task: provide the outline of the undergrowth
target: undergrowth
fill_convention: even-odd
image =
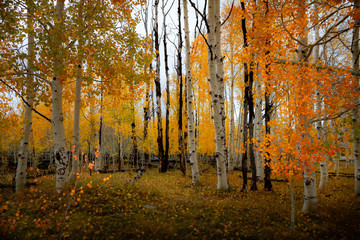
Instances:
[[[193,186],[189,175],[185,177],[178,171],[169,171],[164,174],[154,169],[146,171],[138,181],[132,182],[136,172],[128,172],[108,174],[94,174],[90,177],[86,174],[78,179],[76,183],[71,183],[68,189],[59,194],[55,192],[54,176],[41,177],[37,179],[37,185],[29,187],[22,193],[15,193],[10,189],[0,189],[0,239],[7,239],[309,239],[356,239],[360,234],[360,199],[354,196],[354,179],[342,177],[330,177],[327,193],[318,195],[318,208],[316,213],[309,215],[301,213],[303,201],[303,181],[294,181],[294,187],[296,206],[296,220],[295,233],[292,234],[290,223],[290,202],[287,182],[273,182],[273,192],[263,190],[263,182],[258,183],[259,191],[240,192],[242,182],[239,171],[231,171],[228,175],[231,191],[225,192],[216,190],[217,177],[214,170],[201,174],[201,184]]]

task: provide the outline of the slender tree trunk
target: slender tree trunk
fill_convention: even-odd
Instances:
[[[329,157],[325,155],[326,159],[327,160],[320,162],[320,173],[321,177],[320,178],[319,191],[324,193],[326,191],[328,180],[328,161]],[[327,140],[327,121],[324,121],[324,124],[322,128],[322,134],[323,140],[326,144]]]
[[[147,142],[149,128],[150,114],[150,82],[146,82],[145,104],[144,108],[144,128],[143,132],[144,136],[144,142],[146,147],[144,149],[144,155],[145,161],[149,162],[149,155],[147,147],[148,145],[148,140]],[[145,11],[145,17],[143,21],[146,34],[146,38],[147,37],[149,36],[148,31],[148,14],[149,10],[148,9],[148,4],[147,7]],[[149,71],[151,74],[152,70],[152,65],[150,62],[149,66],[146,66],[145,67],[145,73],[147,76],[147,70],[146,72],[147,67],[149,67]],[[153,46],[151,43],[151,52],[153,52]]]
[[[250,64],[249,87],[249,99],[248,103],[249,105],[249,151],[251,166],[252,177],[251,180],[251,190],[257,190],[257,181],[256,166],[254,150],[254,144],[253,140],[254,136],[254,119],[255,115],[254,112],[253,93],[252,88],[253,90],[253,83],[254,81],[253,76],[253,72],[252,67],[253,69],[253,64]]]
[[[103,103],[103,93],[101,89],[100,104],[100,108],[99,112],[100,112],[99,131],[95,131],[95,154],[95,165],[94,169],[95,171],[99,171],[103,169],[103,160],[101,154],[102,137],[103,119],[102,115]]]
[[[316,172],[311,170],[311,167],[305,165],[304,176],[304,202],[302,212],[311,212],[315,211],[317,203]],[[299,44],[297,51],[298,62],[300,63],[304,61],[307,61],[305,57],[307,53],[307,49],[301,44]],[[299,115],[300,119],[304,122],[304,128],[306,129],[310,128],[309,118],[301,113]],[[305,45],[307,45],[308,38],[306,32],[307,28],[305,27],[303,31],[302,36],[299,37],[299,41]],[[300,5],[302,17],[305,17],[305,3],[300,1]],[[309,134],[302,134],[302,138],[309,138]],[[302,151],[302,149],[299,150]],[[301,84],[301,79],[300,82]],[[306,89],[301,89],[304,90]]]
[[[353,145],[355,160],[354,158],[355,167],[354,171],[355,179],[355,195],[360,196],[360,128],[359,111],[359,107],[355,107],[352,114],[353,128]],[[352,65],[353,70],[359,72],[359,30],[360,22],[355,21],[354,25],[352,41]],[[354,0],[354,10],[359,11],[360,5],[360,0]],[[355,100],[356,103],[359,102],[358,96]],[[357,82],[359,82],[359,76],[356,77]]]
[[[64,23],[65,11],[64,9],[65,1],[61,0],[57,0],[55,12],[56,12],[55,21],[54,32],[55,30],[53,47],[54,51],[54,75],[53,79],[51,83],[52,87],[52,128],[54,139],[54,146],[56,170],[56,190],[61,192],[67,184],[69,175],[68,172],[68,160],[66,142],[63,121],[62,96],[63,87],[62,84],[65,80],[64,60],[65,56],[65,51],[62,46],[62,35],[64,31]]]
[[[72,145],[72,169],[70,175],[70,179],[72,179],[76,174],[80,172],[80,143],[79,139],[80,131],[80,119],[81,99],[81,95],[82,73],[82,60],[80,57],[79,62],[79,63],[77,67],[77,73],[75,91],[75,95],[74,116],[73,128]]]
[[[270,136],[271,132],[270,124],[272,108],[270,100],[270,86],[269,81],[265,81],[265,132],[266,136]],[[264,162],[265,160],[264,175],[264,189],[271,191],[272,189],[271,176],[271,172],[270,163],[271,161],[269,152],[266,152]],[[265,64],[266,77],[269,78],[269,64]],[[265,18],[266,18],[269,11],[269,4],[267,0],[265,4],[266,4]],[[271,144],[269,140],[266,140],[266,147],[269,148]],[[267,44],[271,43],[267,39],[266,44]],[[271,52],[267,51],[266,54],[267,55]]]
[[[237,139],[237,146],[238,152],[236,156],[236,167],[241,168],[242,168],[242,159],[243,155],[242,150],[243,150],[241,146],[242,145],[243,127],[243,118],[242,109],[244,109],[240,106],[238,118],[238,122]],[[241,106],[241,103],[240,104]]]
[[[255,114],[255,132],[254,136],[256,140],[256,148],[255,152],[256,168],[257,180],[259,181],[263,181],[264,179],[264,165],[260,150],[259,149],[259,143],[261,140],[261,133],[263,128],[262,113],[263,100],[262,97],[261,83],[258,79],[255,84],[256,86],[256,93]]]
[[[216,152],[215,157],[217,165],[217,173],[218,179],[217,188],[221,190],[227,190],[229,186],[227,179],[226,165],[227,153],[226,149],[225,126],[225,119],[226,121],[225,110],[224,83],[223,60],[221,52],[221,41],[220,36],[221,32],[220,15],[220,0],[209,0],[208,5],[208,42],[209,46],[208,51],[208,56],[209,76],[211,100],[213,111],[213,116],[215,131]]]
[[[230,57],[231,79],[230,99],[230,128],[228,146],[228,169],[233,171],[234,167],[234,150],[233,152],[234,146],[234,136],[235,132],[234,113],[234,82],[235,78],[233,56],[234,48],[233,44],[231,44],[230,49]]]
[[[193,92],[191,72],[190,57],[190,40],[188,18],[187,0],[183,0],[184,14],[185,36],[186,61],[186,75],[187,97],[187,101],[188,123],[188,134],[189,154],[190,162],[192,173],[192,184],[196,184],[200,182],[200,176],[198,166],[195,137],[194,115],[193,108]]]
[[[80,119],[81,99],[81,95],[82,75],[82,71],[83,53],[82,55],[83,40],[82,36],[78,36],[80,37],[79,41],[78,50],[78,62],[76,76],[75,96],[74,111],[73,129],[72,144],[72,168],[69,179],[71,179],[78,173],[80,173],[80,138],[79,140],[80,132]],[[81,2],[79,9],[79,19],[82,19],[83,11],[83,2]]]
[[[182,66],[182,38],[181,17],[181,0],[178,0],[178,25],[179,29],[178,36],[177,68],[177,72],[179,88],[179,101],[178,122],[179,131],[178,135],[179,151],[180,168],[184,176],[186,175],[186,163],[184,154],[185,150],[184,151],[183,129],[182,119],[183,117],[183,87]]]
[[[147,147],[148,146],[147,144],[149,124],[150,116],[150,101],[149,97],[150,85],[149,83],[146,83],[146,92],[145,99],[144,116],[144,142],[146,145],[146,147],[144,149],[145,162],[149,160],[149,155]]]
[[[247,159],[248,155],[250,155],[251,164],[252,162],[251,149],[252,145],[250,146],[251,139],[253,127],[252,120],[252,113],[253,109],[251,109],[252,103],[252,72],[250,68],[250,73],[249,75],[248,63],[244,63],[244,100],[243,105],[244,109],[243,130],[243,145],[245,149],[244,154],[242,158],[242,162],[243,184],[242,191],[247,191]],[[248,46],[247,38],[246,19],[242,17],[241,25],[242,23],[243,38],[244,46],[245,50]],[[244,2],[241,2],[241,8],[245,13],[245,6]],[[248,153],[248,149],[250,150],[249,154]],[[249,133],[249,139],[247,138]]]
[[[23,133],[23,137],[21,141],[20,148],[17,165],[16,174],[16,191],[18,192],[23,190],[26,184],[27,166],[29,154],[29,147],[30,137],[32,130],[32,115],[33,95],[32,91],[33,79],[33,72],[34,50],[34,38],[32,13],[33,9],[32,5],[32,1],[27,0],[26,2],[28,9],[27,17],[28,33],[28,69],[26,88],[27,96],[27,101],[30,106],[24,104],[24,114]]]
[[[163,22],[163,28],[164,34],[163,39],[165,64],[166,84],[166,94],[167,98],[166,103],[166,116],[165,125],[166,123],[165,130],[165,151],[164,162],[168,164],[169,154],[169,120],[170,100],[170,96],[169,75],[168,59],[167,48],[167,42],[166,23],[165,2],[165,0],[162,0],[162,4]]]
[[[132,117],[131,130],[132,128],[131,134],[132,148],[133,146],[132,152],[133,150],[133,159],[134,165],[138,166],[139,162],[138,161],[138,152],[137,145],[136,132],[136,128],[135,115],[136,117],[135,106],[134,106],[135,104],[133,100],[131,104],[132,112]]]
[[[157,106],[156,108],[156,112],[158,119],[157,125],[158,133],[157,141],[158,145],[158,151],[160,163],[160,166],[159,171],[162,172],[166,172],[168,163],[165,160],[164,156],[163,139],[162,117],[161,112],[161,94],[160,73],[160,60],[159,43],[158,22],[158,10],[159,0],[155,0],[154,4],[155,10],[155,16],[154,29],[155,41],[156,63],[156,73],[154,83],[155,81],[156,93],[156,102]]]

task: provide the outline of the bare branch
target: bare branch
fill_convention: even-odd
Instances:
[[[32,112],[33,111],[51,123],[51,119],[50,119],[44,115],[39,112],[29,104],[21,94],[14,88],[13,88],[9,85],[2,79],[0,79],[1,82],[6,86],[17,94],[27,106],[31,108]]]
[[[223,22],[221,25],[221,26],[224,25],[231,15],[233,8],[234,4],[234,0],[233,1],[231,7],[231,8],[227,17]]]

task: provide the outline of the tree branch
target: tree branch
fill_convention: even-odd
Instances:
[[[9,85],[2,79],[0,79],[1,82],[6,86],[17,94],[27,106],[31,108],[31,110],[38,114],[38,115],[42,117],[51,123],[51,119],[50,119],[44,115],[39,112],[28,103],[24,98],[17,90],[13,88]]]
[[[221,26],[224,25],[231,15],[233,8],[234,4],[234,0],[233,1],[231,7],[231,8],[227,17],[223,22],[221,25]]]

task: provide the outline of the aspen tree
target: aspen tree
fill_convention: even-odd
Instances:
[[[220,37],[221,32],[220,13],[220,0],[209,0],[208,5],[208,60],[209,72],[210,92],[213,111],[213,118],[215,129],[216,152],[215,157],[217,164],[217,174],[218,178],[217,189],[226,190],[230,187],[227,180],[226,163],[227,156],[225,142],[225,122],[226,118],[225,113],[224,82],[223,59],[221,52],[221,41]]]
[[[170,96],[169,75],[168,59],[167,46],[167,39],[166,22],[166,18],[168,13],[165,12],[165,0],[162,0],[162,4],[163,22],[163,30],[164,34],[163,38],[164,54],[165,67],[166,83],[166,104],[165,129],[165,143],[164,162],[168,164],[169,154],[169,124]]]
[[[317,201],[316,175],[315,171],[308,168],[314,164],[312,163],[305,166],[304,173],[304,202],[302,212],[312,212],[316,209]],[[306,62],[307,60],[306,56],[308,52],[305,46],[306,46],[308,42],[307,32],[307,27],[305,26],[299,38],[299,44],[297,50],[297,59],[299,63]],[[300,20],[306,17],[305,3],[299,0]],[[300,113],[300,118],[303,122],[304,128],[309,128],[309,121],[308,117]],[[309,135],[306,133],[302,133],[302,138],[309,138]],[[304,81],[303,79],[299,81]],[[301,87],[301,82],[300,85]]]
[[[254,150],[255,154],[256,166],[256,176],[258,181],[263,181],[264,179],[264,165],[260,150],[259,149],[258,142],[262,141],[261,140],[261,133],[263,128],[262,113],[262,107],[263,105],[261,87],[261,82],[257,79],[255,85],[256,92],[255,109],[255,120],[254,137],[256,140],[256,149]]]
[[[187,0],[183,0],[184,21],[185,39],[186,63],[186,84],[187,96],[186,100],[187,102],[188,124],[188,133],[189,155],[192,173],[192,184],[196,184],[200,182],[200,176],[198,166],[195,137],[194,115],[193,106],[193,92],[191,72],[190,57],[190,37],[189,30],[188,17]]]
[[[180,151],[179,155],[180,163],[180,168],[183,174],[186,175],[186,163],[184,154],[185,150],[184,151],[183,129],[183,124],[182,120],[183,116],[183,86],[182,65],[182,38],[181,17],[181,0],[178,0],[178,30],[179,28],[178,34],[178,38],[177,59],[177,76],[179,88],[179,97],[178,95],[179,100],[178,121],[178,132],[179,130],[178,137],[179,151]]]
[[[23,137],[21,141],[16,172],[16,191],[18,192],[24,189],[26,182],[26,176],[27,166],[29,154],[29,149],[30,137],[32,130],[32,117],[33,95],[33,88],[32,90],[33,82],[33,73],[34,51],[34,35],[32,13],[33,9],[33,5],[32,1],[27,0],[26,2],[28,11],[27,14],[28,40],[27,75],[27,80],[26,84],[27,86],[26,90],[27,94],[27,103],[30,105],[24,104],[24,114],[23,133]]]
[[[328,175],[328,165],[326,157],[324,161],[320,162],[320,175],[319,191],[324,193],[327,187]],[[320,91],[320,86],[319,86],[315,93],[316,97],[316,112],[318,117],[320,117],[322,112],[322,97]],[[325,140],[325,130],[326,132],[325,126],[322,125],[321,121],[320,121],[316,123],[317,137],[319,141],[324,140]],[[314,46],[314,63],[318,65],[319,57],[319,45]],[[318,23],[315,27],[315,41],[316,43],[319,39],[319,26]],[[318,21],[318,2],[314,2],[315,17],[315,21]],[[320,83],[318,80],[318,85],[320,85]]]
[[[234,167],[234,150],[233,152],[234,146],[235,125],[234,120],[234,83],[235,79],[234,66],[234,46],[232,42],[231,41],[230,50],[230,69],[231,75],[230,96],[230,128],[228,146],[228,169],[233,171]]]
[[[61,0],[57,0],[56,3],[54,25],[53,45],[54,63],[53,72],[54,70],[54,76],[51,82],[52,90],[52,128],[54,140],[55,163],[56,167],[56,190],[60,191],[67,185],[68,179],[68,160],[66,143],[63,119],[63,108],[62,110],[63,103],[62,99],[63,85],[62,85],[65,80],[66,75],[64,67],[65,50],[62,45],[62,36],[64,29],[65,7],[65,1]]]
[[[360,127],[359,112],[359,108],[360,107],[356,106],[353,111],[352,115],[353,129],[353,145],[355,160],[354,159],[355,167],[355,195],[360,196]],[[360,55],[359,46],[359,36],[360,20],[359,15],[355,15],[353,32],[352,41],[352,46],[351,50],[352,54],[352,67],[354,72],[359,72],[359,53]],[[354,0],[354,12],[358,14],[360,11],[360,0]],[[359,81],[359,76],[355,76],[358,83]],[[355,102],[357,103],[359,102],[359,98],[356,98]]]
[[[155,41],[156,63],[156,72],[154,82],[155,82],[156,94],[156,102],[157,126],[158,138],[157,136],[158,149],[158,153],[160,162],[160,166],[159,171],[162,172],[166,172],[168,163],[164,161],[166,160],[164,158],[163,137],[162,116],[161,111],[161,93],[160,72],[160,61],[159,42],[158,21],[158,10],[159,0],[155,0],[154,5],[155,9],[154,28]]]
[[[82,74],[82,67],[83,57],[81,48],[82,48],[84,42],[81,33],[80,35],[79,43],[77,48],[78,50],[78,61],[76,73],[75,99],[74,108],[73,132],[72,141],[72,169],[70,175],[70,180],[75,174],[80,172],[80,141],[79,137],[80,133],[80,118],[81,100],[81,96]],[[83,23],[82,18],[83,12],[83,1],[80,2],[78,17],[79,16],[80,23],[82,27]]]

